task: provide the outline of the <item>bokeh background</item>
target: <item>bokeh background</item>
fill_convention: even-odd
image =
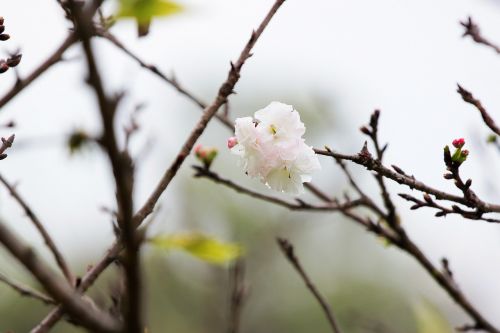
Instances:
[[[500,202],[498,183],[499,151],[485,143],[488,132],[477,113],[455,93],[457,81],[477,95],[498,120],[500,57],[491,50],[460,37],[463,31],[458,22],[472,15],[489,39],[500,42],[500,1],[486,0],[397,1],[393,0],[288,0],[257,44],[253,57],[246,64],[231,103],[231,117],[247,116],[275,100],[295,105],[307,126],[306,142],[317,147],[328,146],[347,153],[357,152],[365,139],[358,130],[375,108],[381,108],[381,139],[390,143],[385,163],[395,164],[436,187],[455,192],[453,185],[443,179],[442,147],[456,137],[465,137],[471,154],[462,170],[485,200]],[[163,196],[160,209],[149,231],[151,235],[184,231],[200,231],[223,240],[241,243],[246,250],[247,277],[251,290],[242,316],[242,332],[325,332],[329,330],[320,308],[274,243],[277,236],[289,237],[309,274],[329,300],[345,332],[451,332],[453,327],[467,322],[468,318],[413,260],[336,214],[296,213],[248,198],[205,180],[193,179],[190,165],[198,163],[191,157]],[[14,183],[44,223],[79,275],[101,256],[114,238],[110,218],[100,207],[113,207],[113,179],[104,153],[92,148],[71,156],[66,145],[68,135],[76,129],[99,134],[98,112],[91,90],[84,84],[85,68],[79,46],[67,51],[65,63],[58,64],[1,110],[0,122],[15,121],[16,144],[1,166],[1,173]],[[230,60],[236,58],[251,32],[272,4],[271,0],[183,0],[184,13],[154,21],[150,35],[138,40],[133,21],[119,21],[111,31],[148,62],[177,77],[180,82],[202,99],[210,102],[226,75]],[[103,39],[95,43],[108,91],[127,91],[118,116],[119,124],[126,124],[135,105],[146,103],[139,117],[140,133],[133,138],[132,150],[138,161],[135,201],[140,206],[173,158],[201,112],[195,105],[139,66]],[[229,303],[229,275],[227,266],[214,266],[180,252],[165,252],[146,247],[143,251],[148,323],[151,332],[220,332],[226,329]],[[396,198],[404,226],[435,264],[445,255],[462,289],[487,318],[499,326],[500,288],[500,230],[497,225],[454,218],[436,219],[430,210],[409,211],[409,204]],[[68,26],[55,0],[2,0],[0,10],[12,39],[0,49],[4,53],[19,47],[24,55],[18,74],[27,75],[66,37]],[[36,301],[20,297],[4,285],[0,285],[0,331],[27,332],[50,310]],[[265,186],[245,176],[225,147],[228,130],[213,120],[199,142],[221,150],[213,167],[218,173],[267,194]],[[39,235],[4,189],[0,189],[0,218],[51,261]],[[321,159],[322,168],[313,181],[331,195],[340,195],[349,188],[333,161]],[[33,286],[39,286],[4,250],[0,248],[0,271]],[[116,272],[111,268],[91,291],[98,300],[106,301]],[[371,175],[353,165],[352,170],[369,193],[378,194]],[[12,72],[1,76],[0,96],[16,82]],[[62,321],[53,332],[82,332]],[[391,182],[390,188],[393,194],[410,191]],[[114,3],[107,3],[107,11],[113,11]],[[3,137],[11,131],[2,129]]]

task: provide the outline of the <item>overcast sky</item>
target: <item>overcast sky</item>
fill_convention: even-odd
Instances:
[[[390,143],[386,163],[394,163],[437,187],[453,191],[453,187],[443,179],[442,147],[456,137],[465,137],[472,153],[464,168],[464,173],[473,180],[478,193],[489,200],[500,202],[498,177],[488,175],[498,171],[498,153],[482,143],[488,132],[478,114],[461,100],[455,90],[457,81],[478,96],[500,122],[500,57],[491,50],[460,37],[463,31],[458,22],[470,15],[479,23],[485,36],[500,42],[500,2],[491,0],[398,1],[394,0],[287,0],[255,48],[255,53],[243,70],[234,101],[249,100],[255,95],[272,97],[272,93],[293,92],[305,98],[319,94],[333,105],[344,121],[342,135],[326,134],[310,144],[351,150],[362,145],[362,139],[356,129],[366,121],[374,108],[382,109],[382,138]],[[92,95],[82,81],[84,70],[77,47],[68,52],[69,61],[58,65],[1,110],[0,121],[15,120],[19,125],[15,131],[20,144],[2,164],[2,173],[12,181],[20,181],[19,189],[32,204],[62,247],[78,252],[84,247],[88,253],[100,253],[112,237],[107,217],[98,208],[103,205],[113,206],[112,183],[105,159],[97,154],[89,154],[71,159],[60,140],[75,127],[98,133],[98,119]],[[135,38],[135,28],[133,22],[120,22],[111,30],[144,58],[167,72],[174,71],[180,81],[209,102],[227,73],[229,61],[236,58],[249,35],[272,4],[271,0],[192,0],[183,2],[187,11],[172,18],[155,21],[150,36],[139,40]],[[126,89],[130,94],[125,104],[130,109],[137,102],[148,102],[147,114],[141,119],[144,132],[154,133],[155,145],[141,169],[136,196],[137,202],[142,202],[187,135],[198,114],[194,106],[104,42],[97,43],[100,64],[109,90]],[[436,222],[430,212],[408,213],[408,203],[401,202],[401,207],[409,230],[436,262],[443,254],[449,257],[464,289],[484,307],[486,315],[500,322],[496,309],[500,306],[500,260],[500,235],[498,226],[450,218]],[[7,32],[13,37],[9,43],[2,43],[0,51],[22,48],[23,58],[19,70],[22,76],[30,72],[65,38],[68,26],[54,0],[3,0],[0,15],[5,17]],[[4,191],[0,191],[0,210],[10,224],[36,245],[42,243]],[[1,75],[0,96],[13,84],[13,74]],[[213,123],[203,139],[209,141],[221,127]],[[175,201],[176,184],[166,194]],[[254,112],[236,109],[235,116]],[[488,297],[484,297],[484,285],[489,286]],[[222,148],[223,142],[209,142]],[[144,135],[138,146],[149,139]],[[391,186],[397,194],[402,188]]]

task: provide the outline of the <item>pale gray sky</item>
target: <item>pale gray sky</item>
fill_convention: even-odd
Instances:
[[[491,201],[500,201],[496,179],[486,175],[499,169],[498,153],[478,142],[488,133],[476,112],[455,94],[455,84],[459,82],[481,99],[499,121],[500,57],[491,50],[460,38],[462,31],[458,21],[472,15],[487,37],[500,42],[500,6],[498,1],[477,0],[409,1],[385,0],[288,0],[256,46],[254,55],[243,70],[234,101],[277,91],[295,91],[305,98],[318,92],[330,99],[345,122],[342,136],[327,132],[323,142],[311,142],[318,146],[325,144],[350,151],[361,146],[363,138],[357,131],[374,108],[382,108],[381,137],[390,143],[386,163],[394,163],[423,180],[443,189],[455,191],[443,178],[442,147],[456,137],[463,136],[471,143],[471,157],[463,168],[479,193]],[[107,217],[99,211],[99,206],[113,203],[112,183],[104,158],[92,153],[70,159],[63,146],[49,142],[36,149],[16,150],[2,164],[2,173],[13,181],[20,181],[19,190],[32,204],[63,249],[71,249],[74,256],[101,253],[112,237]],[[227,73],[229,61],[236,58],[249,35],[271,5],[271,0],[192,0],[183,2],[188,11],[173,18],[155,22],[150,36],[139,40],[135,38],[135,26],[130,22],[121,22],[112,30],[144,59],[156,64],[166,72],[174,71],[181,82],[206,100],[210,100]],[[500,306],[500,260],[500,235],[499,226],[451,218],[435,221],[430,211],[408,212],[409,203],[401,202],[401,210],[410,232],[436,262],[443,255],[449,257],[462,287],[493,321],[500,324],[496,309]],[[134,102],[148,101],[147,113],[141,118],[144,131],[154,134],[156,144],[140,171],[136,199],[141,203],[165,167],[172,159],[198,115],[195,107],[104,42],[97,43],[101,65],[109,88],[130,90],[129,108]],[[92,95],[82,82],[83,68],[81,61],[74,60],[54,68],[1,111],[1,122],[13,119],[20,125],[16,130],[18,140],[61,136],[78,127],[98,132],[98,119]],[[7,31],[13,38],[0,51],[20,46],[24,57],[19,69],[22,76],[35,68],[64,38],[67,26],[54,0],[3,0],[0,15],[5,16]],[[12,227],[36,244],[42,246],[38,236],[2,189],[0,193],[0,209]],[[224,142],[213,142],[220,127],[213,123],[202,141],[223,147]],[[175,188],[177,181],[165,194],[172,199],[163,208],[175,218]],[[0,95],[12,85],[13,76],[11,72],[0,79]],[[234,115],[250,114],[256,110],[237,110]],[[70,58],[78,54],[78,48],[69,51]],[[395,193],[407,190],[392,185]]]

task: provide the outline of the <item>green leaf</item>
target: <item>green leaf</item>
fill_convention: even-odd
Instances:
[[[119,0],[120,6],[117,17],[122,18],[135,18],[139,24],[148,24],[153,17],[162,17],[171,15],[182,11],[183,7],[175,2],[168,0]]]
[[[487,143],[493,143],[497,142],[497,136],[494,134],[490,134],[487,138]]]
[[[83,148],[88,147],[92,140],[88,135],[88,134],[82,130],[74,130],[70,135],[67,140],[67,145],[69,149],[71,154],[73,154],[77,152],[80,152]]]
[[[211,237],[197,233],[181,233],[177,234],[156,236],[148,241],[157,248],[169,250],[174,249],[182,250],[198,258],[211,263],[222,264],[236,259],[242,255],[243,251],[240,245],[223,242]]]
[[[448,322],[440,312],[434,305],[427,301],[423,301],[414,306],[414,313],[416,321],[418,333],[451,333],[455,331],[453,329]]]

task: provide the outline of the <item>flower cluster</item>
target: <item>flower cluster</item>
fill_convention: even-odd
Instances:
[[[228,146],[234,154],[240,156],[243,168],[249,176],[258,178],[269,187],[275,190],[299,195],[303,190],[303,183],[311,181],[311,173],[320,169],[320,164],[312,148],[305,143],[302,137],[305,132],[305,127],[300,118],[299,114],[292,106],[277,102],[273,102],[266,107],[256,112],[254,117],[245,117],[236,119],[235,126],[235,137],[228,138]]]

